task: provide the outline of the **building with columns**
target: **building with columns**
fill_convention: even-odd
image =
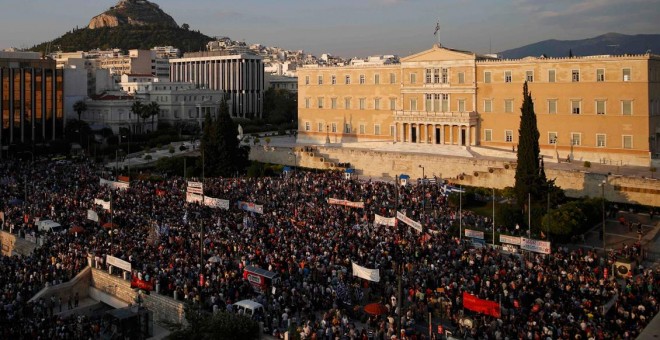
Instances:
[[[647,166],[660,163],[660,55],[591,56],[564,58],[529,57],[515,60],[505,60],[437,46],[431,49],[403,58],[398,64],[345,66],[341,67],[306,66],[298,70],[299,142],[328,143],[383,141],[402,143],[417,143],[463,147],[479,146],[508,150],[517,149],[523,83],[527,81],[534,101],[540,135],[541,154],[556,160],[587,161],[608,164]]]
[[[253,54],[228,54],[223,51],[202,52],[186,53],[183,58],[170,59],[170,82],[187,82],[192,83],[201,88],[224,92],[230,106],[230,111],[234,117],[249,118],[261,118],[263,113],[264,75],[264,65],[261,57]]]

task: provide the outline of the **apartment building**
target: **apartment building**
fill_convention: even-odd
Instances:
[[[305,66],[299,70],[299,140],[307,142],[389,141],[470,147],[481,146],[509,150],[517,149],[523,83],[527,82],[534,101],[540,135],[539,142],[542,154],[557,159],[596,162],[610,164],[648,166],[660,160],[660,56],[650,54],[613,56],[609,55],[562,58],[529,57],[515,60],[503,60],[470,52],[451,49],[436,45],[431,49],[404,58],[396,65],[357,65],[338,67]]]

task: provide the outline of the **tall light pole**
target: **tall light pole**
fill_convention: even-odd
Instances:
[[[422,191],[423,195],[422,200],[422,211],[420,215],[420,216],[424,216],[425,212],[425,188],[424,190],[425,184],[425,167],[420,164],[419,167],[420,168],[422,169],[422,179],[421,184],[423,189]],[[424,223],[424,219],[422,219],[422,223]]]
[[[127,147],[128,145],[127,151],[127,155],[126,159],[128,163],[127,168],[128,166],[128,176],[130,179],[130,128],[126,136],[120,136],[128,139],[128,142]]]
[[[462,184],[460,184],[459,187],[459,239],[463,240],[462,239]]]
[[[495,189],[493,186],[492,190],[493,198],[493,211],[492,226],[493,230],[492,239],[492,244],[494,247],[495,243],[495,202],[496,204],[495,197]]]
[[[293,151],[289,152],[288,154],[293,156],[294,158],[294,165],[293,163],[294,168],[297,167],[297,156],[295,152]]]
[[[606,181],[604,178],[601,183],[600,182],[599,187],[601,187],[601,194],[602,208],[601,206],[602,214],[602,243],[603,248],[604,252],[606,248],[605,233],[605,201],[604,192]]]

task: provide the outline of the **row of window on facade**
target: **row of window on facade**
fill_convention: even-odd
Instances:
[[[338,133],[338,128],[337,123],[326,124],[322,122],[317,122],[316,132],[325,132]],[[582,133],[576,132],[570,132],[570,144],[577,146],[582,146]],[[633,149],[633,135],[621,135],[623,149]],[[607,134],[596,134],[596,147],[603,148],[607,146]],[[558,144],[558,132],[547,132],[547,144],[552,145]],[[494,138],[492,129],[484,129],[484,142],[494,142]],[[505,130],[503,138],[504,142],[513,143],[514,130]],[[351,124],[345,122],[343,133],[348,134],[354,133]],[[377,136],[381,135],[381,126],[378,124],[374,124],[373,135]],[[368,132],[365,124],[360,124],[357,134],[367,134]],[[305,132],[312,132],[312,127],[311,122],[305,122]],[[395,125],[390,125],[390,137],[395,136]]]
[[[428,112],[449,112],[451,108],[449,94],[426,94],[425,109]],[[633,100],[620,100],[620,115],[633,115]],[[605,115],[607,112],[607,100],[595,100],[594,107],[596,115]],[[547,99],[547,114],[558,114],[559,99]],[[583,106],[582,100],[570,100],[571,114],[583,114],[582,106]],[[508,113],[514,113],[514,99],[505,99],[503,103],[503,112]],[[489,113],[494,112],[494,99],[484,99],[483,109],[485,113]],[[459,99],[457,102],[457,112],[465,112],[466,108],[466,99]],[[362,111],[367,109],[367,98],[359,98],[357,108]],[[318,97],[316,101],[316,108],[325,109],[325,97]],[[381,98],[373,98],[373,110],[381,110]],[[343,109],[352,109],[352,98],[345,97]],[[410,111],[418,111],[417,99],[410,99]],[[338,109],[338,102],[337,98],[330,98],[330,109]],[[396,110],[396,98],[389,98],[389,110]],[[311,108],[311,98],[305,98],[305,108]]]
[[[396,73],[389,73],[389,84],[396,84]],[[351,75],[345,75],[343,83],[347,85],[351,85]],[[330,82],[331,85],[337,85],[337,75],[331,75]],[[380,74],[375,74],[373,80],[373,84],[380,84]],[[366,84],[366,75],[359,75],[359,84]],[[319,75],[317,85],[324,85],[324,77],[321,75]],[[310,85],[310,77],[308,74],[305,78],[305,85]]]
[[[583,101],[578,99],[570,99],[570,113],[576,115],[587,113],[583,109]],[[633,100],[620,100],[620,115],[633,115]],[[609,101],[598,99],[594,101],[594,113],[598,115],[603,115],[607,114],[607,102]],[[557,114],[559,101],[558,99],[547,99],[547,114]],[[505,99],[504,102],[503,112],[508,113],[514,113],[514,99]],[[490,99],[484,100],[483,109],[485,113],[489,113],[494,112],[494,100]],[[536,111],[537,114],[542,112]]]
[[[576,132],[571,132],[569,142],[567,145],[579,146],[583,145],[582,133]],[[595,134],[595,146],[601,148],[607,147],[607,134]],[[564,144],[559,141],[557,132],[547,132],[547,144],[552,145],[559,145]],[[633,135],[621,135],[622,141],[622,148],[627,149],[633,149]],[[484,142],[491,142],[495,141],[492,129],[484,129]],[[513,143],[513,130],[504,130],[504,142]]]
[[[438,69],[426,69],[424,81],[425,84],[446,84],[450,82],[449,75],[450,77],[449,69],[444,68]],[[606,81],[606,69],[596,69],[595,82],[602,82]],[[626,82],[631,81],[631,68],[623,68],[620,80]],[[507,70],[503,72],[503,82],[510,83],[514,81],[513,76],[513,71]],[[571,71],[571,82],[580,82],[580,69],[575,69]],[[548,70],[547,82],[556,82],[557,78],[556,69]],[[484,83],[493,83],[493,71],[484,71]],[[535,81],[534,71],[529,70],[525,72],[524,81],[531,82]],[[465,73],[460,71],[457,75],[457,84],[465,84]],[[409,80],[410,84],[417,84],[417,73],[409,73]],[[317,75],[317,85],[324,85],[324,75]],[[330,75],[330,85],[337,85],[337,75]],[[351,75],[345,75],[343,84],[347,85],[351,85]],[[380,84],[380,74],[374,74],[373,84]],[[396,75],[390,72],[390,84],[396,84]],[[366,84],[366,75],[359,75],[359,84]],[[310,85],[310,75],[305,76],[305,85]]]
[[[337,123],[332,123],[326,124],[322,122],[318,122],[316,132],[325,132],[338,133],[338,127]],[[349,123],[345,123],[344,126],[343,133],[348,134],[355,133],[352,129],[352,125]],[[381,135],[381,128],[380,124],[374,124],[373,135],[377,136]],[[359,124],[359,134],[367,134],[366,124]],[[311,126],[311,122],[307,121],[305,124],[305,131],[310,132],[312,131]],[[395,132],[395,125],[390,125],[390,136],[394,136]]]
[[[361,110],[367,110],[367,98],[358,98],[358,104],[357,108]],[[373,98],[373,110],[381,110],[381,98]],[[325,108],[325,97],[317,97],[317,108],[321,109]],[[352,108],[352,98],[346,97],[344,100],[344,104],[343,108],[348,109]],[[396,110],[396,106],[397,98],[389,98],[389,110]],[[330,98],[330,109],[338,109],[338,102],[337,98]],[[305,98],[305,108],[311,108],[311,98]]]
[[[595,82],[602,82],[606,81],[606,69],[596,69],[595,78],[593,78]],[[626,82],[631,81],[631,68],[624,68],[622,71],[620,80]],[[571,69],[571,82],[581,82],[581,71],[578,69]],[[546,81],[550,83],[557,82],[557,74],[556,70],[552,69],[548,71]],[[506,83],[510,83],[514,81],[513,77],[513,73],[510,69],[503,72],[503,81]],[[528,70],[525,73],[524,81],[531,82],[535,81],[534,71]],[[484,71],[484,83],[489,83],[493,82],[492,71]]]

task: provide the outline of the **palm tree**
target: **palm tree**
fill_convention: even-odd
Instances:
[[[137,115],[138,119],[140,118],[145,110],[145,106],[138,100],[137,100],[132,104],[131,111],[132,113],[136,115]],[[129,125],[131,120],[129,116]]]
[[[78,115],[78,119],[79,121],[81,120],[81,116],[83,112],[87,111],[88,108],[85,102],[86,101],[80,100],[75,103],[74,103],[73,107],[74,111],[76,111]]]
[[[147,105],[147,109],[146,110],[149,114],[151,118],[152,132],[154,131],[154,117],[159,115],[160,111],[160,108],[158,103],[154,101],[153,101]]]

